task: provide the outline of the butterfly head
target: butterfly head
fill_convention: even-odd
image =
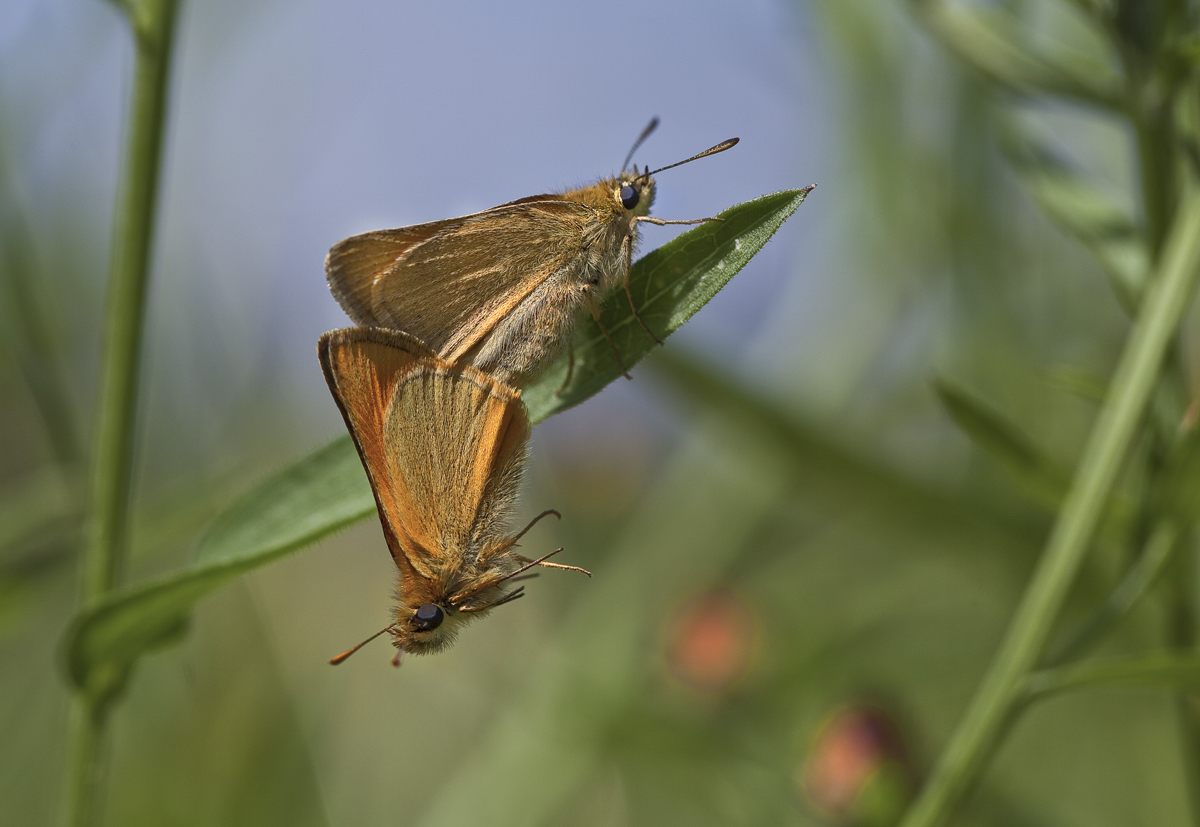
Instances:
[[[424,603],[416,607],[398,606],[396,620],[391,629],[394,644],[402,653],[425,654],[441,651],[452,643],[465,619],[448,601]]]
[[[404,653],[425,654],[439,652],[452,644],[462,626],[472,619],[481,616],[492,608],[510,602],[523,596],[523,587],[507,590],[498,585],[511,575],[519,564],[502,554],[501,561],[505,565],[489,567],[474,576],[455,578],[445,594],[428,592],[407,602],[402,601],[396,610],[396,620],[390,630],[396,647]]]
[[[611,181],[611,195],[616,205],[626,218],[631,218],[648,215],[655,197],[655,181],[650,177],[648,166],[645,173],[637,173],[636,166],[633,172],[625,172]]]
[[[625,217],[630,220],[648,215],[655,195],[655,183],[652,175],[728,149],[739,143],[737,138],[727,140],[698,154],[684,160],[653,170],[647,165],[643,171],[639,171],[636,164],[632,168],[632,172],[626,170],[634,152],[643,139],[653,130],[657,123],[655,118],[639,138],[617,177],[606,182],[611,196],[619,210],[623,211]]]

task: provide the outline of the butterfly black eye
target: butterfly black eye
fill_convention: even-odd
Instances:
[[[419,631],[430,631],[437,628],[441,624],[444,619],[444,612],[437,604],[427,603],[419,607],[411,621],[412,626]]]
[[[626,185],[621,188],[620,193],[621,201],[624,208],[628,210],[632,209],[637,206],[640,196],[640,191],[631,185]]]

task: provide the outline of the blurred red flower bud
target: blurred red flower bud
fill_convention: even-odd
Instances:
[[[829,714],[819,728],[797,779],[809,804],[835,823],[860,827],[886,827],[896,823],[911,799],[915,786],[911,765],[899,729],[887,711],[874,705],[856,704],[842,707]]]
[[[757,627],[756,613],[752,605],[729,589],[720,588],[709,591],[690,600],[681,607],[669,625],[666,646],[666,659],[671,672],[682,683],[702,691],[717,693],[726,690],[744,675],[749,663]]]

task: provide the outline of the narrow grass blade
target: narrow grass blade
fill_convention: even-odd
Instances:
[[[1162,573],[1177,547],[1179,528],[1173,521],[1165,520],[1156,525],[1140,554],[1108,596],[1092,613],[1046,660],[1051,664],[1060,664],[1078,657],[1096,643],[1126,615]]]
[[[731,432],[747,434],[770,445],[770,450],[786,458],[809,479],[821,480],[819,496],[827,496],[829,504],[853,502],[855,509],[872,509],[891,516],[944,527],[969,525],[1001,534],[1014,561],[1024,565],[1035,550],[1031,545],[1036,535],[1029,534],[1027,526],[1017,526],[984,503],[957,496],[896,472],[831,437],[820,426],[805,421],[770,400],[758,395],[678,350],[665,349],[653,356],[651,363],[689,405],[722,415],[732,423]],[[1017,551],[1026,548],[1028,555]]]
[[[1056,511],[1067,489],[1069,478],[1067,473],[1036,447],[1028,437],[1000,414],[952,383],[940,379],[934,387],[942,403],[959,428],[980,448],[1007,470],[1018,486],[1030,499],[1051,511]]]
[[[987,78],[1010,90],[1026,93],[1049,93],[1116,110],[1121,107],[1120,78],[1110,66],[1093,60],[1082,54],[1065,50],[1052,54],[1035,52],[1022,43],[1017,31],[1017,21],[1013,16],[981,4],[935,0],[915,0],[914,6],[929,29],[947,49]]]
[[[1009,121],[1002,135],[1005,150],[1031,195],[1051,220],[1082,243],[1096,258],[1108,276],[1118,297],[1127,310],[1134,312],[1140,300],[1150,268],[1150,259],[1144,236],[1125,212],[1115,204],[1092,182],[1026,133],[1018,124]]]
[[[1043,670],[1032,674],[1025,683],[1025,697],[1027,701],[1040,700],[1052,694],[1069,690],[1109,685],[1128,686],[1194,692],[1200,689],[1200,657],[1193,655],[1158,654],[1135,658],[1094,662]]]

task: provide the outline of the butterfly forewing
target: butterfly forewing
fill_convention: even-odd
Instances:
[[[530,427],[518,394],[471,367],[452,369],[424,361],[396,388],[386,414],[387,472],[396,487],[399,510],[407,530],[427,549],[437,549],[434,567],[474,563],[487,540],[502,532],[513,500]]]
[[[578,287],[566,276],[584,266],[588,240],[582,228],[596,217],[596,208],[575,201],[526,199],[466,217],[355,236],[334,246],[327,259],[327,276],[334,295],[354,321],[406,331],[428,343],[441,356],[453,361],[483,346],[482,358],[471,359],[481,368],[505,374],[506,351],[512,353],[519,337],[546,326],[546,313],[563,317],[553,319],[555,329],[567,327],[579,305]],[[489,351],[485,341],[490,335],[499,340]],[[578,227],[576,232],[563,232],[564,224]],[[523,366],[516,366],[506,372],[517,373]]]
[[[457,218],[394,229],[368,232],[345,239],[332,247],[326,258],[327,281],[335,298],[355,324],[370,327],[388,326],[377,317],[372,298],[376,280],[412,248],[439,232],[453,229],[466,218]]]

